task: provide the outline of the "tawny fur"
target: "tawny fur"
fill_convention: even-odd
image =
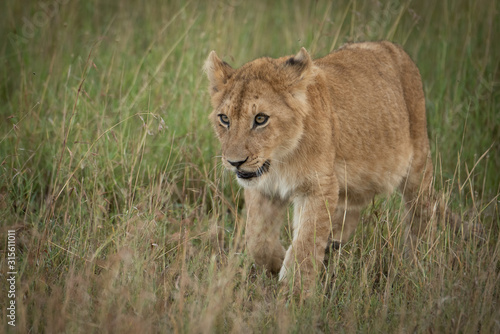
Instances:
[[[247,212],[246,236],[247,246],[256,263],[280,274],[280,279],[290,277],[292,270],[311,280],[322,264],[329,238],[344,243],[354,231],[359,220],[360,210],[371,201],[376,194],[389,194],[397,189],[403,194],[404,200],[413,217],[427,211],[432,190],[432,165],[426,126],[425,101],[419,72],[412,59],[399,47],[387,41],[349,44],[322,58],[313,61],[304,48],[297,55],[277,59],[261,58],[248,63],[238,69],[233,69],[212,52],[206,62],[205,70],[209,79],[213,111],[210,117],[222,147],[222,162],[228,170],[244,172],[262,172],[262,175],[248,179],[238,178],[239,183],[244,187]],[[292,244],[286,252],[278,239],[289,202],[294,203],[294,234]],[[258,114],[269,117],[263,126],[255,123]],[[269,161],[268,171],[263,167]],[[424,228],[418,222],[416,229]],[[241,166],[233,166],[237,161]]]

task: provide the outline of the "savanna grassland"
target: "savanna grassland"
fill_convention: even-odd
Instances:
[[[376,333],[500,333],[500,214],[499,210],[500,158],[500,4],[495,0],[403,1],[149,1],[5,0],[0,3],[0,245],[0,331],[40,333],[260,332],[269,333],[353,332]],[[399,195],[376,197],[364,213],[355,235],[341,250],[330,255],[327,270],[311,298],[305,300],[252,264],[244,249],[245,220],[242,191],[220,165],[218,145],[207,118],[211,108],[202,64],[212,49],[236,68],[257,57],[294,54],[303,46],[317,58],[349,41],[392,40],[405,48],[420,68],[427,100],[428,128],[435,165],[435,186],[463,219],[483,224],[485,234],[470,236],[442,225],[424,237],[414,258],[407,257],[400,243],[404,230],[403,211]],[[8,230],[16,230],[16,327],[8,325]],[[284,244],[289,244],[290,216],[282,229]]]

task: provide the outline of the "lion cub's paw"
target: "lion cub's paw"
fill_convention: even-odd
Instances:
[[[279,272],[279,281],[282,282],[287,282],[294,277],[295,266],[293,257],[290,251],[289,250],[286,254]]]
[[[285,281],[287,280],[288,274],[288,268],[283,264],[279,272],[279,280],[280,282]]]
[[[287,285],[291,288],[292,293],[306,299],[314,293],[315,289],[316,279],[318,276],[316,266],[311,259],[306,259],[299,264],[295,262],[293,256],[286,256],[279,274],[279,280],[282,284]]]

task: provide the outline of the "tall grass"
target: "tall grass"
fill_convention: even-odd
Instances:
[[[3,1],[0,5],[1,58],[0,79],[0,220],[3,231],[17,229],[17,331],[24,332],[332,332],[500,332],[500,271],[499,216],[500,120],[499,66],[500,60],[498,4],[494,0],[427,2],[371,1],[221,1],[173,1],[142,2],[67,1],[49,8],[36,1],[26,2]],[[485,240],[469,239],[444,227],[419,245],[420,254],[414,259],[407,259],[398,244],[404,229],[399,197],[377,198],[365,212],[356,234],[340,253],[331,254],[327,274],[311,299],[289,296],[287,287],[254,266],[245,254],[242,192],[218,164],[218,145],[207,120],[210,107],[206,80],[200,68],[212,48],[235,67],[257,57],[294,54],[304,45],[314,56],[322,56],[345,42],[388,39],[403,45],[420,68],[426,91],[429,129],[435,164],[435,184],[464,218],[482,223],[486,231]],[[6,237],[2,241],[0,298],[2,330],[14,330],[6,323]],[[284,223],[283,239],[289,234]],[[50,19],[42,21],[44,11]]]

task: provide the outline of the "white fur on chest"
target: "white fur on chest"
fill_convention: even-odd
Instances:
[[[280,198],[285,200],[291,198],[297,186],[296,184],[297,180],[292,176],[285,172],[276,170],[277,169],[271,169],[266,177],[262,178],[257,185],[257,188],[262,192],[270,196],[279,196]]]

